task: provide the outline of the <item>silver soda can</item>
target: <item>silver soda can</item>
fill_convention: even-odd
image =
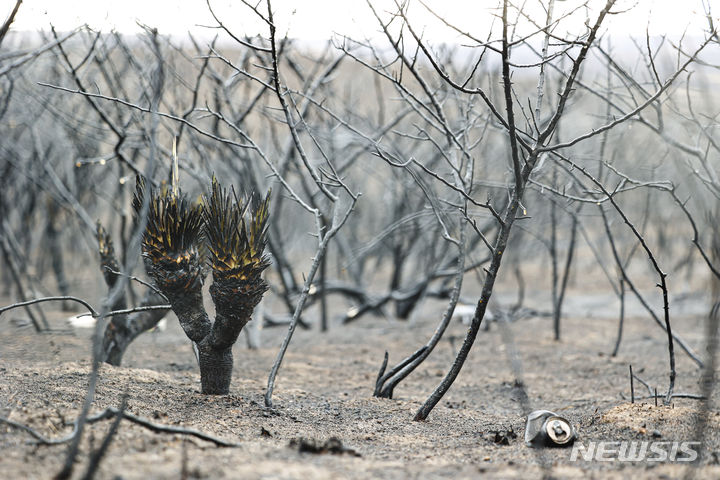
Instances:
[[[525,432],[525,441],[526,445],[534,447],[562,447],[571,445],[577,437],[577,434],[569,421],[553,412],[546,410],[537,410],[528,415]]]

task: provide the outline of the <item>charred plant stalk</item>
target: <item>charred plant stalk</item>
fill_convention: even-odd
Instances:
[[[524,193],[527,180],[538,159],[537,152],[533,151],[521,169],[515,127],[509,66],[509,52],[507,10],[508,4],[504,1],[503,8],[503,39],[502,48],[503,70],[503,82],[508,131],[514,176],[514,187],[511,191],[510,201],[506,207],[495,242],[492,248],[492,259],[483,286],[470,327],[451,367],[441,382],[417,411],[414,418],[415,421],[425,420],[435,406],[450,388],[460,372],[476,338],[485,314],[508,242],[511,230]]]
[[[557,250],[557,215],[555,202],[550,202],[550,225],[551,229],[550,236],[550,251],[552,275],[552,290],[553,312],[553,321],[554,337],[556,341],[560,341],[560,316],[558,310],[558,284],[559,282]],[[553,184],[556,184],[557,171],[553,171]]]
[[[209,333],[211,324],[203,306],[202,289],[205,274],[202,268],[204,260],[201,250],[202,242],[202,219],[200,209],[189,205],[186,199],[163,192],[158,192],[148,189],[149,205],[147,224],[142,243],[142,249],[146,271],[169,301],[186,335],[198,345]],[[142,203],[145,192],[145,182],[139,179],[136,194],[133,203],[136,213]],[[203,393],[212,393],[205,390],[203,381]],[[204,376],[201,364],[201,378]]]
[[[458,246],[457,270],[451,296],[440,323],[430,339],[426,344],[386,373],[388,355],[386,351],[383,364],[378,375],[373,396],[384,398],[392,398],[395,387],[419,366],[431,353],[442,337],[450,322],[459,298],[463,278],[465,263],[465,231],[466,225],[461,219],[460,232],[460,239]]]
[[[562,315],[562,308],[574,254],[577,234],[577,216],[573,214],[570,238],[562,276],[559,280],[560,286],[554,285],[553,292],[553,319],[555,340],[560,340],[560,326]],[[558,259],[554,259],[555,264]]]
[[[103,360],[107,363],[116,366],[120,366],[127,347],[141,334],[157,326],[158,322],[167,315],[168,310],[147,310],[133,313],[129,315],[119,315],[113,316],[106,329],[103,339]],[[139,306],[141,307],[166,304],[167,300],[163,296],[149,288]],[[117,317],[123,321],[116,321]]]
[[[248,231],[243,216],[245,208],[232,191],[232,196],[213,179],[211,195],[205,201],[204,213],[214,281],[210,292],[216,308],[216,318],[209,335],[198,344],[200,368],[208,373],[203,380],[203,390],[218,390],[210,393],[227,393],[232,369],[232,346],[236,341],[243,327],[250,321],[253,311],[269,287],[262,277],[262,272],[270,265],[267,256],[263,254],[266,243],[266,238],[269,202],[269,193],[263,201],[254,196],[251,223]]]
[[[610,203],[633,233],[646,253],[651,264],[658,275],[660,281],[657,285],[661,290],[663,296],[664,326],[668,340],[668,348],[670,369],[669,378],[669,385],[665,401],[665,405],[669,405],[672,397],[676,376],[674,348],[674,342],[675,338],[672,332],[670,320],[669,309],[668,289],[666,280],[667,274],[661,270],[656,258],[652,251],[648,246],[644,238],[625,214],[623,210],[616,203],[612,194],[582,168],[582,173],[593,181],[607,197]],[[622,274],[623,279],[633,291],[636,291],[619,259],[610,230],[607,217],[602,207],[599,207],[602,215],[605,227],[616,262]]]
[[[622,338],[624,322],[625,312],[625,283],[622,277],[619,280],[619,293],[620,307],[618,329],[615,345],[611,354],[612,357],[616,357],[618,353]]]
[[[232,191],[232,196],[213,179],[211,194],[203,207],[190,205],[179,193],[151,193],[147,227],[143,241],[143,254],[147,271],[163,294],[167,297],[186,334],[197,347],[201,378],[202,392],[208,394],[228,394],[233,367],[232,346],[268,287],[260,275],[270,262],[263,254],[266,241],[269,195],[262,202],[254,198],[250,225],[248,230],[243,217],[246,209]],[[205,274],[204,269],[206,246],[206,237],[214,281],[210,292],[216,307],[216,320],[211,322],[203,306],[202,290]],[[145,192],[144,182],[139,181],[135,202],[136,210]]]
[[[501,227],[494,245],[492,259],[483,286],[470,327],[450,369],[441,382],[416,413],[414,420],[424,420],[453,384],[463,366],[478,333],[486,311],[500,267],[503,254],[506,248],[511,230],[517,213],[525,186],[522,182],[522,178],[526,178],[534,165],[536,158],[530,160],[525,168],[525,175],[521,178],[521,191],[512,191],[512,198],[506,209]]]
[[[667,332],[667,327],[658,316],[638,290],[634,283],[628,275],[620,256],[609,226],[607,215],[601,207],[599,210],[603,219],[604,226],[612,254],[622,279],[629,290],[634,294],[637,299],[657,324]],[[703,368],[703,362],[700,358],[682,338],[671,332],[672,338],[700,368]]]

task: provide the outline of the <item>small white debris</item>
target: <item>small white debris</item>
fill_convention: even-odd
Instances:
[[[452,320],[459,320],[465,325],[469,325],[471,322],[475,312],[476,307],[472,305],[466,305],[458,304],[455,308],[453,313]]]
[[[94,328],[96,324],[96,319],[89,314],[83,314],[70,317],[66,320],[75,328]],[[161,332],[166,330],[167,326],[167,321],[163,317],[152,330],[156,330]]]
[[[83,314],[79,315],[76,315],[68,318],[68,322],[75,328],[93,328],[96,323],[96,319],[92,315],[88,314]]]
[[[462,324],[467,325],[471,324],[476,310],[476,305],[458,304],[455,308],[453,313],[452,320],[460,320]],[[486,309],[485,313],[484,320],[485,321],[489,322],[494,320],[494,316],[490,309]]]

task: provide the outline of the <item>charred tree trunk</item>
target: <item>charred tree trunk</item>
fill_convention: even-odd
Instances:
[[[150,310],[126,314],[116,315],[111,318],[104,333],[101,357],[102,361],[115,366],[121,365],[124,354],[128,346],[142,333],[155,327],[160,320],[167,314],[167,310]],[[112,239],[98,221],[97,228],[97,237],[101,268],[107,286],[110,291],[117,281],[119,268],[114,249]],[[168,302],[159,292],[149,288],[140,305],[141,306],[162,305]],[[126,308],[126,297],[124,294],[119,296],[117,301],[111,306],[113,310]]]
[[[148,310],[127,315],[120,315],[113,317],[106,328],[103,340],[103,360],[107,363],[116,366],[120,366],[127,347],[141,334],[157,326],[158,322],[167,315],[168,310]],[[166,299],[158,293],[149,289],[139,306],[160,305],[166,303]]]

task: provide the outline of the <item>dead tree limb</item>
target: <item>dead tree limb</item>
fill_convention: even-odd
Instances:
[[[460,239],[458,245],[457,270],[455,275],[454,284],[449,302],[435,331],[427,343],[407,358],[394,367],[386,374],[384,373],[387,363],[387,352],[375,385],[374,396],[384,398],[392,398],[395,387],[421,364],[430,354],[441,339],[447,328],[452,318],[454,310],[457,304],[462,286],[462,282],[465,271],[464,265],[466,256],[465,247],[466,240],[465,235],[466,223],[464,219],[460,217]]]

